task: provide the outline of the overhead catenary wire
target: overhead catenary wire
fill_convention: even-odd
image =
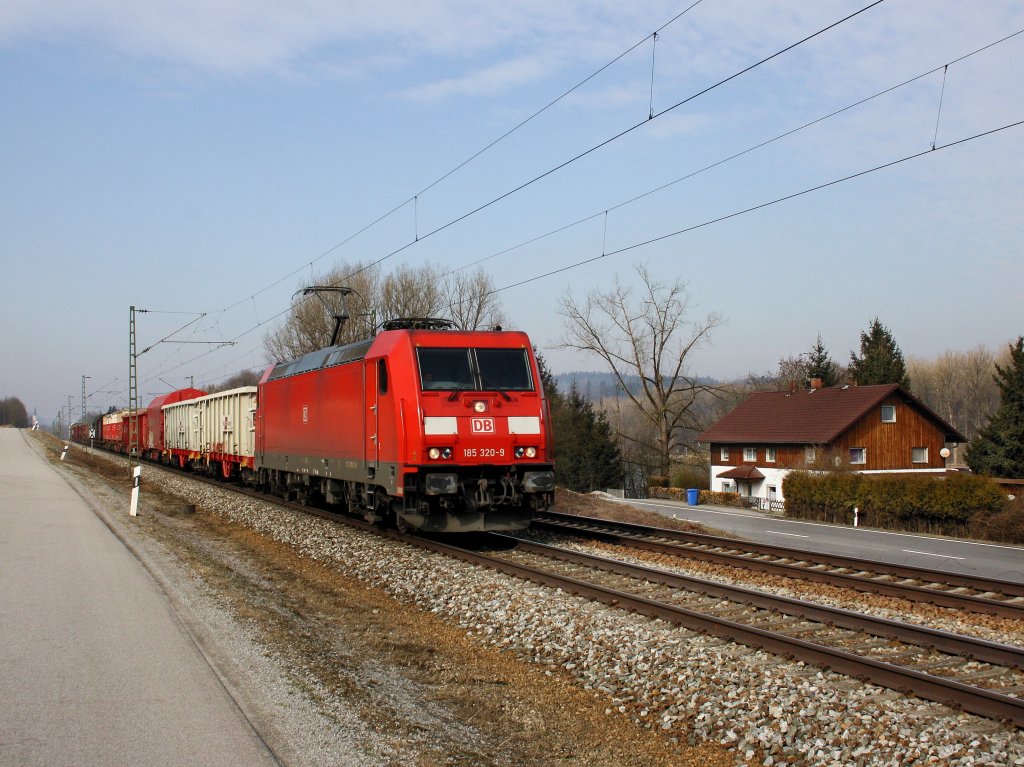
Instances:
[[[935,146],[900,158],[808,188],[690,226],[617,249],[523,280],[493,290],[485,295],[490,295],[527,284],[589,264],[603,259],[647,246],[757,211],[883,170],[916,159],[1010,129],[1024,126],[1024,119],[939,146]]]
[[[563,273],[607,258],[638,249],[761,210],[911,161],[949,149],[1008,130],[1024,126],[1024,120],[1019,120],[942,145],[921,151],[813,186],[808,188],[670,232],[641,241],[555,269],[488,291],[485,296],[493,295]],[[213,351],[195,356],[186,362],[187,365],[206,356]],[[236,341],[257,329],[253,327],[236,336]]]
[[[390,217],[411,203],[417,206],[418,198],[449,178],[579,89],[638,48],[648,40],[656,36],[704,1],[696,0],[657,28],[571,87],[557,96],[512,127],[411,196],[390,209],[317,256],[310,262],[309,266],[337,250]],[[252,294],[249,298],[254,298],[297,274],[304,266],[285,275],[264,288]],[[226,307],[225,310],[232,309],[249,299],[244,298],[239,301]],[[419,240],[417,224],[417,234],[415,242]]]
[[[472,267],[514,251],[593,220],[605,216],[605,239],[607,234],[607,217],[609,213],[627,206],[711,170],[842,114],[925,78],[941,70],[945,71],[951,66],[1024,34],[1023,28],[954,59],[946,64],[937,66],[814,119],[699,168],[658,186],[629,198],[607,208],[575,220],[501,250],[448,271],[443,276]]]
[[[749,72],[871,9],[886,0],[876,0],[868,5],[820,29],[723,79],[698,91],[653,115],[608,138],[496,197],[417,237],[353,272],[340,278],[338,282],[342,282],[399,254],[422,241],[446,230],[508,198],[627,135],[641,127]],[[274,317],[290,311],[290,307]]]
[[[789,135],[806,127],[814,124],[835,115],[852,108],[871,99],[900,87],[906,84],[914,81],[937,71],[944,67],[936,67],[914,78],[911,78],[898,85],[893,86],[882,91],[874,95],[862,100],[822,117],[808,123],[785,133],[779,135],[774,138],[743,151],[723,160],[721,160],[717,163],[712,164],[703,169],[694,172],[685,176],[681,179],[678,179],[655,190],[650,191],[629,200],[607,209],[607,210],[581,220],[572,224],[568,224],[554,231],[562,231],[583,221],[592,219],[599,215],[604,215],[607,219],[607,212],[614,210],[619,206],[627,204],[633,200],[639,199],[655,192],[673,183],[677,183],[681,180],[691,177],[696,174],[734,158],[751,151],[757,148],[778,140],[784,136]],[[995,46],[1021,34],[1024,30],[1019,30],[987,45],[951,61],[944,66],[947,67],[964,59]],[[287,307],[281,311],[262,321],[258,321],[256,326],[252,327],[236,336],[234,340],[240,339],[257,329],[275,320],[291,311],[294,305]],[[520,284],[524,284],[527,282],[532,282],[547,276],[551,276],[569,268],[574,268],[575,264],[568,267],[552,271],[543,275],[539,275],[523,282],[505,286],[499,290],[509,289]],[[181,363],[183,365],[190,364],[196,360],[204,357],[216,350],[210,350],[210,351],[192,358]],[[607,253],[603,253],[602,257],[613,255],[621,252],[625,249],[621,249]],[[411,246],[414,243],[410,243],[403,246],[394,252],[399,252]],[[533,242],[545,236],[549,236],[550,233],[530,239],[528,242]],[[521,247],[524,243],[519,243],[521,244],[512,247],[501,252],[505,254],[516,247]],[[706,222],[697,226],[705,226],[711,223],[714,223],[725,218],[721,219],[717,219],[711,222]],[[783,200],[776,200],[763,204],[766,205],[774,204]],[[727,218],[732,217],[743,212],[751,212],[749,211],[744,211],[724,217]],[[799,194],[805,194],[809,191],[814,191],[812,190],[805,190],[805,191],[792,196],[799,196]],[[586,263],[595,259],[588,259],[582,263]],[[867,173],[877,169],[872,169],[864,172]],[[659,115],[668,111],[668,109],[659,113]],[[635,244],[629,247],[638,247],[639,245]],[[841,22],[837,22],[829,26],[833,26]],[[857,12],[859,13],[868,8],[866,8]],[[691,97],[687,100],[691,100],[695,97]],[[671,109],[679,104],[668,108]],[[374,263],[384,260],[383,258]],[[680,104],[685,102],[686,100],[678,103]],[[733,78],[738,75],[732,75]],[[655,240],[651,240],[650,242],[657,241]],[[787,48],[791,48],[794,46],[790,46]],[[790,198],[782,198],[786,200]],[[602,248],[603,252],[606,248]],[[744,72],[751,68],[749,67]],[[772,54],[775,56],[779,54]],[[854,175],[849,178],[855,177]],[[838,182],[831,182],[833,183],[839,183]],[[810,39],[809,37],[804,39]],[[755,210],[755,208],[749,210]],[[814,34],[820,34],[820,30],[819,33]]]

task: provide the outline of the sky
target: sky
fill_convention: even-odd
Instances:
[[[1019,1],[887,0],[869,8],[870,0],[682,0],[526,0],[487,4],[462,0],[246,0],[6,0],[0,9],[0,223],[0,397],[17,396],[47,424],[70,398],[78,410],[84,375],[90,410],[127,403],[129,306],[149,310],[136,316],[142,399],[176,387],[217,383],[240,370],[264,367],[263,338],[288,310],[293,293],[339,263],[378,260],[386,271],[404,264],[486,269],[511,326],[528,332],[554,372],[601,369],[601,361],[565,349],[560,301],[638,283],[638,264],[662,281],[685,280],[690,297],[687,321],[717,314],[725,321],[690,358],[690,372],[725,379],[773,371],[781,358],[809,351],[819,334],[834,359],[844,363],[875,316],[890,329],[905,355],[925,358],[982,344],[994,350],[1024,334],[1024,125],[1024,18]]]

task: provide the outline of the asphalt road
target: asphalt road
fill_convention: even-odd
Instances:
[[[51,466],[34,451],[20,430],[0,429],[0,745],[0,767],[152,765],[271,766],[279,763],[258,737],[169,606],[166,598],[150,575]]]
[[[784,519],[758,512],[718,506],[692,506],[667,500],[631,500],[626,503],[668,516],[694,521],[762,543],[925,568],[944,572],[965,574],[1024,583],[1024,547],[982,543],[945,537],[910,534]]]

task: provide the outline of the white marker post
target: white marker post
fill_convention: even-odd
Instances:
[[[62,463],[64,461],[69,448],[69,446],[65,445],[62,452],[60,461],[61,459]]]
[[[141,466],[136,466],[133,471],[133,485],[131,495],[130,515],[134,517],[138,515],[138,503],[140,484]]]
[[[859,524],[859,511],[858,507],[854,507],[853,511],[854,515],[853,526],[858,528]]]

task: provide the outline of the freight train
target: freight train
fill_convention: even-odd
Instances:
[[[145,410],[107,414],[73,431],[73,438],[86,443],[90,429],[97,445],[127,453],[133,440],[143,458],[248,484],[290,500],[328,505],[375,522],[432,532],[526,529],[535,511],[545,510],[553,502],[554,480],[549,412],[529,338],[520,331],[459,331],[443,320],[412,319],[387,322],[372,338],[350,344],[324,348],[266,369],[258,385],[211,394],[187,388],[157,397]]]

